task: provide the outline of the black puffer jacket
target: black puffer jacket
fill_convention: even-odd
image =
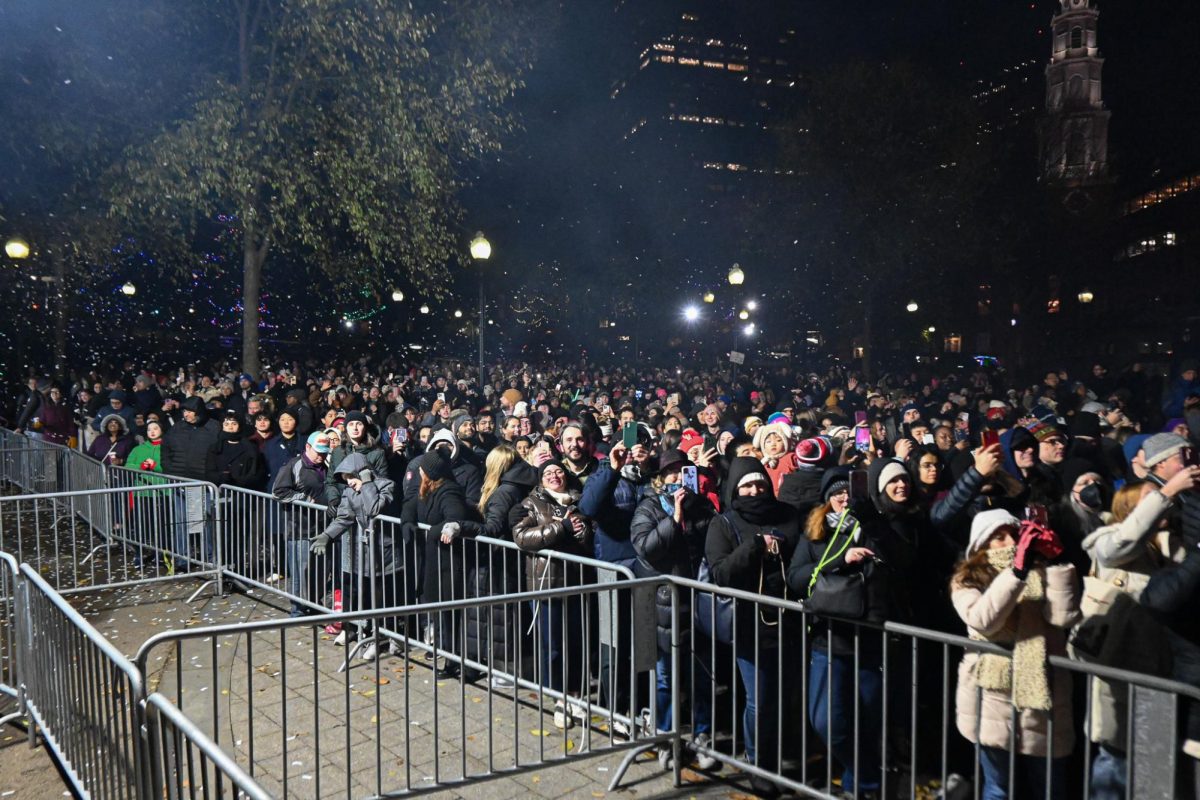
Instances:
[[[201,402],[193,403],[197,414],[196,423],[189,423],[182,420],[170,428],[165,434],[161,450],[163,473],[169,476],[185,478],[200,481],[208,480],[207,466],[209,450],[216,444],[221,433],[220,427],[215,421],[208,418],[207,412]],[[190,403],[191,397],[184,404]]]
[[[241,438],[239,432],[237,441],[230,440],[227,435],[223,435],[220,440],[213,444],[208,453],[206,465],[206,480],[217,485],[226,485],[258,491],[264,488],[266,477],[265,464],[257,447],[254,443]]]
[[[765,473],[765,468],[755,458],[739,457],[732,460],[726,486],[725,511],[710,520],[705,546],[705,554],[713,582],[717,585],[779,598],[789,597],[785,571],[800,537],[799,524],[793,508],[776,500],[767,478],[767,494],[758,498],[736,497],[736,485],[741,478],[752,472]],[[771,609],[763,606],[761,618],[754,603],[737,603],[737,633],[740,647],[754,648],[756,627],[760,648],[778,643],[778,626],[768,624],[778,619]],[[779,556],[767,554],[764,534],[770,534],[781,539]]]
[[[877,515],[862,522],[868,536],[881,548],[888,568],[894,577],[890,584],[890,620],[950,632],[962,629],[948,596],[949,578],[961,551],[935,529],[914,493],[910,494],[904,506],[897,506],[880,492],[879,477],[886,465],[899,462],[894,459],[876,459],[868,469],[868,493]]]
[[[716,512],[704,496],[689,495],[684,505],[684,520],[682,526],[676,522],[673,513],[663,509],[662,497],[666,497],[673,510],[673,500],[650,487],[634,512],[631,524],[631,541],[646,572],[695,579],[704,553],[709,524]],[[669,652],[672,621],[672,598],[669,584],[656,589],[656,617],[659,652]],[[690,630],[690,591],[680,591],[678,612],[679,630],[685,636]]]
[[[475,510],[468,505],[463,488],[452,480],[444,480],[440,486],[423,499],[417,498],[416,523],[430,525],[429,529],[424,531],[425,557],[422,599],[426,602],[436,602],[462,598],[463,577],[467,566],[464,561],[465,553],[474,551],[465,549],[460,539],[477,537],[481,527],[475,519]],[[450,544],[443,544],[440,540],[445,523],[456,522],[460,527],[458,539]]]
[[[512,541],[512,533],[509,521],[509,513],[538,485],[538,477],[536,469],[523,460],[518,460],[503,474],[499,485],[489,497],[484,506],[482,536]]]
[[[323,495],[326,472],[324,465],[314,465],[308,461],[305,453],[301,452],[283,465],[276,475],[271,492],[281,503],[288,504],[299,501],[320,503]],[[286,534],[289,541],[307,540],[321,531],[325,524],[325,514],[315,509],[285,506],[283,517]]]

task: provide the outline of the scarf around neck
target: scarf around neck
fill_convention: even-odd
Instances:
[[[976,664],[976,680],[980,687],[1011,695],[1013,705],[1020,710],[1027,709],[1048,711],[1052,708],[1044,620],[1044,572],[1041,568],[1030,569],[1017,604],[1000,630],[987,637],[973,633],[971,637],[1013,647],[1011,657],[983,653]],[[996,570],[1001,571],[1012,567],[1016,550],[1015,546],[987,551],[989,564]]]

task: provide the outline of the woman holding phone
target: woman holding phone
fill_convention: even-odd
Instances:
[[[514,542],[527,553],[527,591],[568,586],[580,580],[580,569],[568,569],[565,562],[537,556],[538,550],[558,550],[584,556],[592,556],[592,524],[576,507],[581,493],[569,486],[567,472],[562,463],[555,459],[543,463],[539,468],[539,482],[529,495],[510,511],[509,520]],[[577,699],[584,691],[580,636],[583,604],[578,596],[532,603],[540,640],[539,678],[542,685],[576,699],[568,706],[563,698],[555,702],[554,723],[558,728],[569,728],[585,715],[584,707]]]
[[[652,573],[695,579],[703,556],[709,523],[715,514],[713,506],[694,489],[696,473],[682,450],[664,450],[658,461],[657,470],[634,513],[631,525],[631,540],[640,560]],[[711,711],[709,666],[701,660],[711,652],[711,643],[698,630],[694,642],[687,641],[693,629],[691,622],[690,592],[680,591],[678,606],[673,607],[670,585],[662,585],[656,591],[657,662],[656,667],[656,719],[659,733],[671,730],[674,710],[671,706],[671,633],[673,620],[682,639],[682,653],[692,652],[693,661],[682,664],[680,681],[693,682],[690,693],[681,687],[681,695],[694,697],[692,740],[697,765],[702,769],[711,769],[716,761],[704,751],[710,746]],[[671,769],[671,746],[667,744],[659,746],[658,759],[662,769]],[[690,470],[692,489],[685,485],[684,472]]]
[[[842,792],[877,792],[881,784],[882,689],[882,646],[878,636],[860,635],[853,624],[822,620],[812,626],[812,650],[808,682],[807,709],[810,723],[842,767]],[[862,602],[861,620],[877,624],[886,621],[889,605],[887,571],[875,568],[877,562],[885,562],[886,544],[873,538],[858,521],[851,506],[852,499],[866,499],[865,484],[851,488],[856,479],[866,479],[866,473],[842,467],[827,470],[821,484],[822,503],[809,512],[803,534],[788,568],[788,584],[794,596],[811,599],[822,574],[848,578],[821,588],[825,592],[855,593],[854,602]]]

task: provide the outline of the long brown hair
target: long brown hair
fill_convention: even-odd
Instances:
[[[425,500],[433,493],[443,485],[445,479],[431,480],[421,470],[421,483],[419,489],[419,500]]]
[[[825,521],[827,514],[832,511],[832,506],[828,501],[822,505],[814,507],[808,515],[805,526],[805,535],[809,541],[818,542],[822,541],[826,538]]]
[[[1114,522],[1123,522],[1132,512],[1141,501],[1143,489],[1145,485],[1145,481],[1134,481],[1124,485],[1115,493],[1111,508]]]
[[[989,563],[987,546],[985,546],[957,564],[950,582],[951,591],[961,588],[973,588],[982,591],[988,587],[998,574],[994,567]]]

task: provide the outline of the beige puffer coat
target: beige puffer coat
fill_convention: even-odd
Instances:
[[[1124,521],[1104,526],[1085,537],[1081,545],[1092,559],[1094,574],[1099,581],[1110,584],[1137,601],[1155,571],[1170,562],[1181,562],[1186,553],[1176,532],[1158,528],[1159,520],[1171,510],[1172,501],[1156,489],[1145,496]],[[1127,609],[1128,618],[1101,622],[1110,626],[1108,636],[1116,636],[1120,646],[1104,648],[1113,656],[1102,663],[1108,666],[1166,677],[1170,676],[1170,652],[1162,627],[1145,611],[1135,607]],[[1090,701],[1090,729],[1085,732],[1089,739],[1124,751],[1127,745],[1127,687],[1122,684],[1114,685],[1098,678],[1093,680]],[[1094,625],[1098,620],[1086,621],[1083,626]],[[1076,650],[1071,657],[1081,657]],[[1119,609],[1115,607],[1110,613],[1116,614]]]
[[[956,699],[956,719],[959,732],[970,742],[1008,750],[1013,710],[1008,694],[984,689],[980,706],[975,675],[978,654],[967,652],[960,663]],[[1073,751],[1075,734],[1072,726],[1071,673],[1047,666],[1054,706],[1051,712],[1028,709],[1017,711],[1015,716],[1018,726],[1015,739],[1017,752],[1027,755],[1046,756],[1050,713],[1054,724],[1053,757],[1066,756]],[[987,640],[1003,631],[1010,615],[1016,607],[1025,585],[1010,569],[1004,569],[985,591],[961,586],[952,587],[951,599],[958,614],[967,625],[972,638]],[[1044,632],[1048,655],[1066,656],[1066,630],[1078,621],[1080,615],[1075,570],[1071,564],[1045,567]]]

